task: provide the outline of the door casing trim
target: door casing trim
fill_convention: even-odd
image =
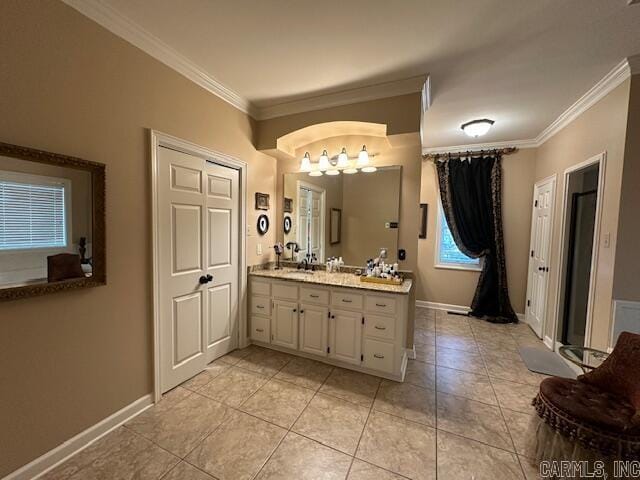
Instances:
[[[152,225],[152,259],[153,271],[152,275],[153,293],[153,342],[154,390],[153,395],[154,403],[161,399],[160,364],[161,346],[159,288],[159,247],[158,230],[159,226],[158,215],[158,147],[165,147],[209,160],[221,165],[238,170],[240,175],[239,187],[240,209],[238,244],[238,284],[238,346],[242,348],[248,345],[247,332],[247,315],[246,306],[247,284],[246,232],[247,218],[247,179],[248,167],[247,163],[237,158],[152,129],[150,129],[151,163]]]

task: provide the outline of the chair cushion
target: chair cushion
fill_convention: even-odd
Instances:
[[[575,380],[556,377],[550,377],[540,383],[540,393],[557,408],[566,414],[567,418],[608,432],[627,433],[635,432],[636,428],[632,421],[636,410],[628,401],[622,397],[606,392],[595,386]]]

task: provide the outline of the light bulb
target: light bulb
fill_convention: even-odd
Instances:
[[[460,128],[470,137],[474,137],[474,138],[485,135],[489,131],[491,127],[495,122],[489,119],[479,119],[463,124]]]
[[[311,162],[309,152],[306,152],[304,156],[301,161],[300,171],[303,172],[307,172],[311,171]]]
[[[357,166],[362,167],[363,167],[369,164],[369,156],[365,145],[363,145],[362,149],[359,153],[357,162]]]
[[[319,159],[319,163],[318,168],[321,170],[325,170],[329,169],[331,165],[330,164],[328,155],[326,150],[323,150],[322,154]]]
[[[343,147],[341,152],[338,156],[337,167],[340,168],[347,168],[349,165],[349,161],[345,146]]]

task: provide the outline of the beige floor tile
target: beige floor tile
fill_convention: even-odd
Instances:
[[[204,370],[195,376],[183,383],[181,386],[192,391],[197,391],[225,371],[230,368],[230,365],[218,359],[206,366]]]
[[[479,353],[469,352],[460,350],[444,348],[439,348],[436,353],[436,365],[468,372],[486,375],[487,373],[482,355]]]
[[[435,429],[380,412],[372,411],[370,415],[357,451],[356,457],[391,471],[408,477],[417,480],[436,478],[435,464],[436,456],[436,433]]]
[[[430,330],[414,329],[414,344],[426,345],[430,346],[434,346],[436,339],[435,330]]]
[[[131,441],[135,435],[124,427],[120,427],[103,437],[66,461],[53,469],[40,478],[42,480],[65,480],[70,478],[79,471],[86,467],[99,458],[108,454],[117,448],[122,442]]]
[[[272,379],[263,386],[256,393],[243,403],[240,409],[245,412],[263,419],[285,428],[290,428],[314,395],[313,391],[293,384]]]
[[[219,480],[247,480],[253,478],[261,468],[286,434],[286,430],[252,416],[239,412],[235,412],[212,434],[208,437],[189,454],[187,461],[212,475]]]
[[[105,479],[142,480],[156,480],[176,465],[181,460],[151,442],[130,431],[128,436],[106,455],[100,457],[70,478],[74,480],[101,480]]]
[[[415,328],[430,331],[432,332],[435,331],[435,319],[433,318],[419,316],[415,316]]]
[[[493,355],[485,355],[484,357],[487,370],[490,377],[511,381],[517,383],[522,383],[532,385],[536,387],[547,376],[530,371],[526,366],[522,360],[515,360]]]
[[[314,397],[293,427],[293,431],[350,455],[354,454],[369,412],[368,408],[334,397],[319,393]]]
[[[258,347],[253,345],[251,345],[243,349],[236,349],[224,356],[219,358],[219,360],[225,363],[232,365],[236,365],[240,360],[244,358],[250,354],[263,349],[262,347]]]
[[[347,480],[403,480],[404,477],[402,477],[393,473],[358,459],[354,459]]]
[[[340,368],[335,368],[331,373],[319,391],[319,392],[330,395],[358,404],[369,407],[371,406],[380,382],[380,378]]]
[[[447,334],[437,334],[436,341],[436,348],[442,348],[457,349],[459,350],[477,353],[478,352],[478,348],[473,336],[466,336]]]
[[[490,382],[489,377],[444,367],[437,367],[437,391],[451,394],[493,405],[497,405],[497,400]]]
[[[487,357],[496,356],[506,359],[509,359],[515,361],[522,361],[522,358],[517,349],[517,347],[505,347],[490,345],[486,345],[478,342],[478,347],[482,356],[486,359]]]
[[[435,365],[416,361],[408,360],[405,376],[405,382],[425,388],[435,389]]]
[[[276,374],[275,378],[279,380],[286,381],[307,388],[317,391],[329,375],[334,367],[316,361],[300,357],[294,357],[285,367]]]
[[[183,461],[175,467],[166,475],[162,477],[162,480],[217,480],[212,477],[186,462]]]
[[[287,354],[273,350],[265,349],[261,349],[252,353],[239,361],[235,366],[242,368],[270,377],[273,376],[287,364],[293,357]]]
[[[152,432],[154,424],[158,422],[170,409],[191,395],[193,395],[193,392],[182,387],[178,386],[163,395],[161,400],[157,403],[132,419],[128,421],[125,425],[135,431],[142,434],[146,431]]]
[[[536,440],[536,432],[540,420],[537,414],[527,414],[503,408],[502,411],[509,430],[515,445],[517,454],[530,458],[535,458]]]
[[[226,404],[233,407],[237,407],[241,404],[268,381],[268,377],[243,369],[233,367],[223,373],[200,389],[199,393],[208,397]]]
[[[518,460],[515,454],[498,449],[470,440],[459,437],[439,430],[437,446],[437,462],[438,478],[449,480],[464,480],[468,479],[481,480],[523,480],[523,475]]]
[[[514,449],[509,432],[506,426],[499,407],[485,404],[471,400],[442,393],[439,393],[437,399],[437,429],[452,433],[490,445],[511,451]]]
[[[341,480],[345,478],[350,466],[352,457],[322,445],[314,441],[290,432],[285,438],[255,479],[260,480],[287,479],[304,480]]]
[[[526,480],[543,480],[543,477],[540,476],[539,467],[535,460],[531,459],[521,456],[519,458]]]
[[[190,452],[198,443],[219,426],[228,414],[228,408],[223,404],[195,393],[179,403],[158,418],[152,424],[136,425],[130,427],[134,430],[168,451],[182,458]]]
[[[414,344],[416,356],[415,360],[418,361],[428,363],[435,364],[436,355],[435,354],[436,350],[435,345],[430,345]]]
[[[500,406],[509,409],[530,414],[534,413],[534,409],[531,403],[533,399],[537,394],[540,389],[536,386],[512,382],[510,381],[493,378],[491,380]]]
[[[419,387],[406,382],[400,383],[391,381],[383,380],[376,396],[373,408],[375,410],[398,416],[416,422],[435,427],[436,426],[435,417],[436,413],[435,390]]]
[[[436,334],[441,335],[446,334],[450,335],[454,335],[472,338],[473,337],[473,333],[470,327],[466,323],[462,323],[456,322],[450,323],[445,320],[436,323]]]

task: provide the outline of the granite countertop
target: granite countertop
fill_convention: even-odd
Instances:
[[[284,268],[279,270],[271,269],[252,270],[249,274],[249,276],[270,278],[279,280],[292,281],[329,286],[333,286],[357,289],[388,293],[407,294],[410,292],[413,282],[409,279],[405,279],[403,283],[399,285],[392,285],[362,282],[359,277],[353,273],[328,273],[323,270],[316,270],[312,274],[303,272],[292,268]]]

